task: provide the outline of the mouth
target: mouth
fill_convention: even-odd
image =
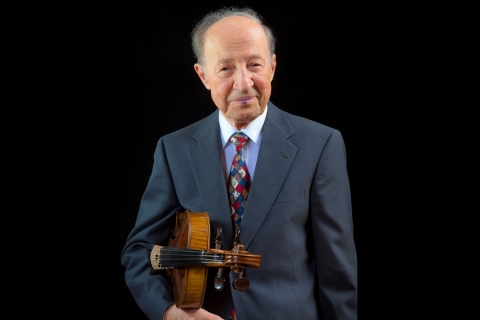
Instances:
[[[247,97],[243,97],[235,99],[233,101],[239,104],[247,104],[254,100],[255,98],[255,96],[249,96]]]

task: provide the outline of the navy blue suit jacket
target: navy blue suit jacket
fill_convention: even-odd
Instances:
[[[227,269],[225,290],[217,291],[213,288],[213,277],[217,270],[210,267],[203,308],[228,320],[233,303],[240,320],[290,319],[357,319],[357,259],[354,241],[350,188],[346,162],[346,153],[343,139],[339,131],[313,121],[284,112],[269,101],[255,173],[242,221],[240,241],[250,253],[261,255],[261,267],[246,269],[250,285],[247,291],[241,292],[232,289],[232,282],[238,275]],[[125,280],[138,305],[150,319],[162,319],[165,309],[173,304],[172,287],[169,279],[151,270],[150,253],[155,244],[166,245],[177,212],[187,209],[194,212],[208,212],[212,230],[223,228],[223,249],[232,250],[234,236],[221,154],[222,150],[217,109],[209,116],[184,128],[160,138],[154,154],[154,163],[150,179],[142,198],[136,223],[128,238],[122,253],[121,262],[126,267]]]

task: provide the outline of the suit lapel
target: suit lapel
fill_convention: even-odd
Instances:
[[[205,210],[208,212],[213,228],[222,227],[223,247],[225,249],[230,250],[233,242],[234,234],[230,216],[230,209],[221,155],[222,149],[219,130],[218,115],[218,110],[211,114],[193,136],[197,142],[189,149],[189,158],[196,183],[202,199]],[[212,230],[211,238],[216,236],[216,229]]]
[[[244,213],[242,219],[240,242],[247,248],[262,225],[274,202],[286,177],[297,152],[297,147],[290,143],[287,139],[294,134],[294,130],[291,125],[280,110],[270,103],[269,103],[267,115],[263,128],[262,139],[253,180]]]

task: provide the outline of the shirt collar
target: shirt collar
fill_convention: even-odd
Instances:
[[[241,130],[243,132],[248,135],[249,139],[256,143],[258,142],[259,138],[266,116],[268,105],[267,105],[263,113],[254,120],[245,128]],[[225,147],[230,137],[233,133],[237,131],[225,118],[221,112],[219,112],[219,122],[223,147]]]

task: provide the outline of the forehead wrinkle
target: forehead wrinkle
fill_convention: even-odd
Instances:
[[[256,60],[260,59],[263,60],[263,59],[260,55],[254,54],[252,55],[247,56],[249,57],[245,57],[241,55],[229,57],[221,57],[218,59],[216,64],[218,65],[226,63],[235,63],[235,61],[243,61],[247,62],[252,60]]]
[[[206,47],[210,46],[216,54],[219,62],[230,62],[236,60],[244,60],[261,59],[263,60],[264,56],[261,52],[264,50],[268,48],[262,48],[258,41],[252,40],[244,40],[233,37],[229,39],[225,38],[221,39],[218,37],[212,37],[212,40],[207,40]]]

